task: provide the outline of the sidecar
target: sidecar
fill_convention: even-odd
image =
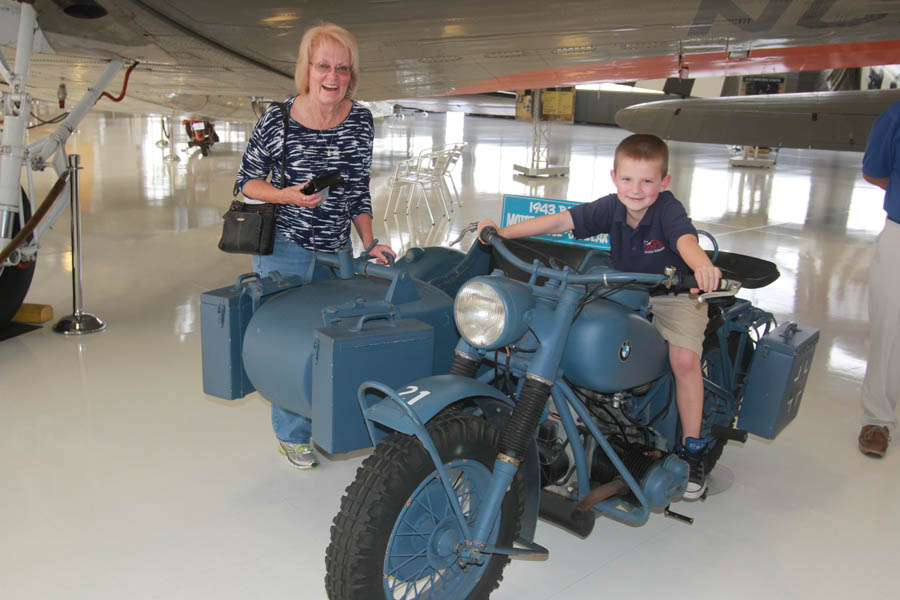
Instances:
[[[264,278],[252,273],[241,275],[234,284],[201,295],[202,371],[204,393],[228,400],[237,400],[256,390],[276,406],[312,418],[314,440],[325,452],[338,453],[372,446],[357,400],[357,389],[364,380],[376,380],[393,387],[434,374],[447,373],[458,337],[452,313],[453,298],[464,281],[502,266],[493,256],[490,248],[474,242],[467,253],[444,247],[412,248],[389,268],[352,258],[349,249],[335,255],[321,255],[318,261],[330,267],[330,277],[303,286],[300,276],[275,274]],[[607,265],[607,254],[534,240],[521,243],[522,255],[576,265],[587,257],[593,265]]]

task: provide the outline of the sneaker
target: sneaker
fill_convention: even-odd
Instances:
[[[891,439],[889,430],[886,426],[871,425],[867,425],[862,427],[858,440],[858,445],[860,450],[863,454],[880,457],[885,455],[890,439]]]
[[[679,457],[686,461],[690,467],[689,479],[684,493],[683,498],[689,500],[695,500],[701,498],[704,494],[707,487],[706,458],[706,440],[688,437],[685,442],[679,453]]]
[[[302,469],[309,469],[318,466],[318,460],[315,454],[312,450],[310,444],[298,444],[279,441],[279,450],[295,468]]]

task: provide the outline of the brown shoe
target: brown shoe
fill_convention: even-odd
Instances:
[[[860,451],[864,454],[881,457],[885,455],[890,439],[890,434],[888,428],[884,426],[872,425],[867,425],[862,427],[858,441]]]

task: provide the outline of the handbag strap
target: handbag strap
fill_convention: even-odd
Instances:
[[[281,189],[287,187],[287,183],[285,173],[286,151],[286,145],[289,127],[289,118],[288,111],[285,104],[281,102],[273,102],[280,110],[282,114],[283,126],[284,130],[283,135],[281,165]]]
[[[286,162],[286,145],[289,128],[289,114],[286,105],[281,102],[272,102],[272,104],[278,107],[282,113],[283,129],[282,153],[281,162],[281,189],[287,187],[285,166]],[[236,199],[240,190],[236,180],[233,190],[233,198]]]

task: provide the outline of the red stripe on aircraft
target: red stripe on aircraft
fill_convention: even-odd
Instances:
[[[730,58],[726,52],[691,54],[685,56],[682,64],[688,68],[688,76],[692,78],[703,77],[776,73],[886,65],[900,63],[900,40],[878,42],[856,43],[780,48],[752,49],[747,58]],[[450,94],[467,94],[506,90],[534,89],[587,83],[616,82],[678,77],[681,65],[677,56],[659,56],[588,63],[532,71],[487,80],[456,89]]]

